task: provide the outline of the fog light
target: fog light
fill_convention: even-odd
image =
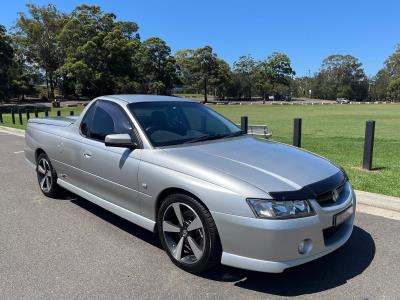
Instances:
[[[298,246],[298,250],[299,254],[305,254],[309,253],[312,249],[312,240],[310,239],[304,239]]]

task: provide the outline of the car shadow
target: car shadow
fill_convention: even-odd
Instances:
[[[370,170],[373,171],[383,171],[387,169],[387,167],[383,166],[377,166],[379,167],[374,167]]]
[[[282,296],[297,296],[307,294],[312,294],[331,289],[344,284],[349,280],[362,273],[371,263],[375,255],[375,244],[373,239],[369,233],[359,227],[354,226],[353,232],[347,243],[337,250],[323,257],[311,262],[296,267],[290,268],[279,274],[254,272],[222,266],[202,276],[211,280],[222,281],[233,281],[235,286],[250,290]]]
[[[231,282],[234,286],[259,292],[282,296],[296,296],[316,293],[334,288],[344,284],[349,280],[359,275],[370,265],[374,258],[375,254],[375,244],[373,239],[370,234],[358,226],[354,226],[353,232],[347,243],[337,250],[323,257],[311,262],[296,267],[290,268],[279,274],[265,273],[243,270],[222,265],[198,276],[208,280],[224,282]],[[88,211],[122,230],[158,248],[163,249],[157,235],[122,218],[80,197],[77,197],[70,202]],[[168,259],[167,254],[164,258]]]
[[[88,211],[107,222],[132,235],[158,248],[162,249],[162,246],[157,235],[112,213],[95,204],[80,197],[76,197],[70,202]]]

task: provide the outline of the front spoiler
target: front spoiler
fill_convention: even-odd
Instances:
[[[325,251],[306,257],[298,259],[291,260],[279,262],[275,261],[269,261],[256,259],[237,255],[225,252],[222,253],[221,264],[238,268],[254,271],[273,273],[282,273],[285,269],[300,265],[314,260],[324,256],[336,250],[346,243],[352,234],[353,226],[348,233],[340,242],[336,244],[332,247]]]

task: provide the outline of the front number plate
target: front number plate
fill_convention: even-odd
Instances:
[[[333,226],[337,226],[344,222],[353,215],[353,207],[351,206],[345,210],[335,215],[334,214],[333,221]]]

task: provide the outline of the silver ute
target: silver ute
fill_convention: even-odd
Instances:
[[[245,269],[268,272],[281,272],[287,268],[307,262],[332,252],[346,242],[352,233],[356,202],[355,196],[345,172],[327,160],[315,154],[284,144],[256,139],[241,131],[236,125],[205,105],[176,97],[144,95],[114,95],[95,98],[77,118],[59,118],[29,119],[26,131],[26,160],[36,170],[39,187],[46,196],[57,197],[62,188],[72,192],[126,219],[158,234],[165,250],[174,264],[183,269],[195,273],[203,272],[219,263]]]

